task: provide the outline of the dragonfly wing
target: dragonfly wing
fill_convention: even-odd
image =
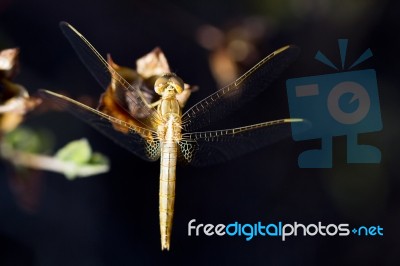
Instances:
[[[292,123],[303,123],[306,130],[307,126],[303,119],[289,118],[256,124],[248,126],[231,129],[190,133],[183,134],[183,139],[180,144],[181,149],[181,153],[188,163],[195,166],[204,166],[216,164],[224,162],[240,156],[244,154],[266,146],[290,136],[290,128]]]
[[[124,121],[108,115],[81,103],[65,96],[46,90],[40,90],[39,92],[40,96],[47,99],[53,103],[59,108],[71,112],[79,118],[88,123],[108,137],[141,158],[148,161],[154,161],[160,158],[160,147],[156,132]]]
[[[145,125],[149,125],[154,121],[158,119],[154,108],[149,107],[146,97],[140,89],[141,83],[138,81],[130,83],[123,78],[99,53],[82,34],[69,24],[65,22],[60,22],[60,28],[82,61],[94,77],[103,88],[103,89],[107,89],[110,84],[113,84],[125,93],[119,93],[115,95],[114,100],[125,110],[135,116],[130,109],[129,106],[134,106],[135,110],[139,109],[141,113],[141,117],[147,118],[140,121]]]
[[[280,73],[296,58],[299,53],[299,48],[291,45],[282,48],[272,53],[258,63],[234,82],[212,94],[196,104],[184,113],[183,118],[183,128],[187,133],[204,127],[224,117],[244,104],[251,100],[260,93],[265,90]]]

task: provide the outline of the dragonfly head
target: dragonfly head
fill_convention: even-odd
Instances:
[[[169,93],[176,93],[178,94],[182,92],[184,87],[184,84],[181,78],[179,78],[176,74],[172,73],[168,73],[161,76],[156,80],[154,87],[155,92],[160,95],[163,95],[165,91]]]

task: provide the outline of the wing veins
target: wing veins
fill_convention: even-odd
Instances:
[[[187,110],[183,115],[184,131],[192,131],[206,126],[220,119],[228,114],[263,91],[263,88],[254,88],[250,90],[251,84],[244,84],[244,88],[240,86],[254,73],[265,65],[267,73],[263,73],[263,75],[266,80],[266,84],[258,84],[261,85],[268,86],[276,77],[298,54],[299,50],[296,46],[289,45],[281,48],[273,52],[259,62],[241,76],[235,81],[227,86],[222,88],[208,96]],[[238,97],[243,92],[245,92],[247,97],[243,97],[239,102]],[[272,66],[272,62],[276,59],[280,65],[276,66]],[[249,83],[256,81],[254,79],[249,81]]]
[[[260,123],[241,127],[219,130],[188,133],[184,133],[180,146],[185,148],[185,156],[186,162],[194,166],[206,166],[225,162],[238,157],[246,153],[254,151],[283,139],[290,135],[290,125],[293,123],[302,123],[307,124],[303,119],[293,118],[288,118]]]
[[[77,105],[87,110],[88,111],[93,113],[111,122],[127,128],[133,131],[143,137],[143,135],[154,135],[158,134],[155,131],[145,128],[130,124],[126,122],[112,116],[108,115],[93,108],[77,101],[63,95],[55,93],[51,91],[46,90],[42,90],[40,91],[49,94],[53,96],[69,102],[73,104]]]
[[[228,129],[208,131],[197,132],[187,133],[182,134],[183,139],[190,140],[205,139],[209,139],[216,138],[222,136],[227,136],[231,135],[233,137],[237,134],[256,129],[285,123],[291,123],[304,122],[304,120],[299,118],[284,118],[286,119],[282,119],[265,122],[250,125],[246,126]]]
[[[111,83],[111,79],[113,79],[119,83],[125,91],[129,92],[131,90],[136,92],[139,97],[133,97],[131,94],[127,93],[126,96],[130,100],[136,105],[140,106],[145,111],[147,116],[150,117],[150,121],[155,122],[159,120],[157,116],[153,114],[158,112],[148,104],[142,92],[137,88],[132,85],[127,81],[116,71],[111,67],[108,63],[83,35],[77,30],[73,26],[66,22],[61,22],[60,26],[64,34],[67,38],[81,59],[92,74],[97,79],[99,83],[103,83],[99,79],[94,73],[93,70],[88,67],[84,59],[82,54],[78,52],[79,49],[83,49],[88,48],[102,64],[102,68],[104,68],[104,72],[108,72],[111,73],[110,80],[107,84],[101,84],[102,86],[106,86]],[[83,41],[86,46],[82,47],[78,46],[71,38],[76,38],[72,36],[66,30],[70,30]],[[129,113],[129,110],[117,101],[120,107]],[[145,125],[142,121],[139,120],[137,121]]]

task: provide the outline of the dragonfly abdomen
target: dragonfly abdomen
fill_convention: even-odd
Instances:
[[[172,141],[166,141],[161,144],[160,176],[159,204],[160,227],[161,239],[161,244],[162,250],[166,249],[169,250],[171,233],[174,209],[175,193],[176,170],[177,154],[177,146],[176,142]]]

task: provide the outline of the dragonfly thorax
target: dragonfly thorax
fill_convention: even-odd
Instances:
[[[181,122],[180,117],[173,114],[169,114],[166,118],[165,122],[164,123],[159,125],[157,129],[158,138],[163,142],[163,141],[172,142],[176,142],[180,141],[182,137],[181,132]]]
[[[161,99],[157,109],[163,120],[166,121],[168,120],[170,115],[172,115],[176,117],[180,117],[182,113],[181,112],[181,108],[178,101],[175,96],[175,93],[172,98],[172,96],[166,97]]]
[[[154,87],[155,90],[161,97],[157,107],[157,110],[163,121],[158,128],[158,135],[161,140],[175,141],[180,140],[181,136],[181,120],[182,112],[180,103],[177,99],[176,95],[183,91],[184,84],[182,80],[173,73],[169,73],[163,75],[156,80]]]

